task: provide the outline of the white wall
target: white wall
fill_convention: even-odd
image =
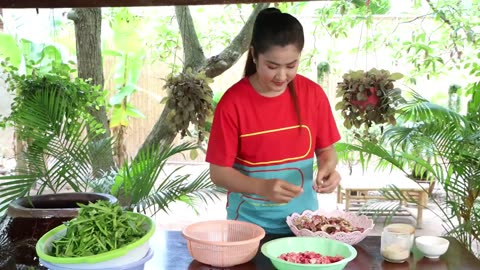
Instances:
[[[2,165],[2,158],[13,158],[13,132],[12,128],[0,129],[0,165]],[[11,95],[6,91],[5,83],[2,77],[0,77],[0,116],[6,116],[10,114],[10,106],[13,99]]]

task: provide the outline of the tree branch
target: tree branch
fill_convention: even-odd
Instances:
[[[184,6],[175,6],[176,17],[179,25],[182,38],[184,54],[184,62],[183,69],[190,67],[194,70],[205,69],[207,77],[213,78],[219,75],[232,66],[248,48],[252,33],[253,23],[258,13],[264,8],[270,5],[264,3],[256,5],[243,28],[226,49],[223,50],[219,55],[209,58],[207,62],[194,27],[192,18],[188,7]],[[172,143],[178,132],[172,128],[167,117],[172,110],[166,105],[160,117],[145,140],[139,151],[139,152],[148,147],[155,145],[158,147],[172,144]]]
[[[188,6],[175,6],[175,11],[180,32],[182,39],[183,48],[184,56],[184,69],[188,67],[192,67],[193,69],[197,69],[202,66],[203,66],[206,60],[205,59],[204,53],[197,36],[194,25],[192,17]]]
[[[458,46],[456,42],[457,37],[458,39],[458,35],[456,32],[452,22],[446,17],[444,13],[436,8],[431,1],[432,0],[426,0],[426,1],[431,9],[437,14],[439,15],[440,19],[444,22],[451,28],[452,32],[452,40],[451,38],[454,48],[454,49],[457,55],[458,59],[460,59],[462,55],[462,52],[459,51]]]
[[[219,54],[215,56],[210,57],[207,61],[206,68],[206,73],[207,77],[213,78],[221,74],[235,64],[245,51],[247,51],[249,47],[253,29],[253,24],[258,13],[269,6],[269,3],[258,3],[250,15],[245,24],[241,30],[238,34],[226,48]]]

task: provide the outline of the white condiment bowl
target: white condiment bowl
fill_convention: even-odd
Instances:
[[[423,253],[425,257],[433,259],[437,259],[447,251],[449,246],[449,241],[446,239],[442,237],[432,236],[420,236],[415,239],[415,244],[418,249]]]

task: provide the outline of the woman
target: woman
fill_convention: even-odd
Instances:
[[[316,192],[333,192],[341,178],[336,170],[337,158],[333,145],[340,138],[326,94],[319,85],[296,73],[304,43],[303,27],[296,18],[275,8],[269,8],[260,12],[254,24],[251,45],[245,69],[245,77],[228,89],[219,102],[215,111],[206,159],[210,164],[211,179],[215,184],[228,189],[227,218],[251,222],[263,227],[267,233],[278,234],[290,233],[285,217],[295,212],[302,212],[307,209],[314,210],[318,209],[318,202]],[[313,180],[313,169],[314,153],[317,157],[319,170],[315,182]]]

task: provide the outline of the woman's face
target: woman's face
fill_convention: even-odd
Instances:
[[[258,58],[256,60],[256,66],[257,70],[256,77],[257,82],[260,89],[255,89],[265,96],[276,96],[281,94],[286,88],[288,83],[293,80],[296,75],[299,63],[301,53],[295,45],[288,45],[283,47],[275,46],[262,54],[258,54]]]

